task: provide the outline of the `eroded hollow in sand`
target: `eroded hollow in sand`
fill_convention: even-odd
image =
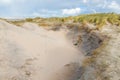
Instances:
[[[0,21],[0,72],[0,80],[70,80],[76,75],[74,75],[77,69],[79,68],[80,64],[80,58],[82,61],[83,56],[82,55],[67,38],[66,34],[67,32],[67,30],[54,31],[49,31],[39,27],[37,25],[29,23],[27,23],[22,27],[18,27],[10,24],[3,21]]]

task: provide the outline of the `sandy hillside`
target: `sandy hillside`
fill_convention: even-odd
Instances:
[[[83,57],[80,52],[76,49],[66,36],[67,30],[54,31],[50,30],[50,31],[43,29],[43,28],[31,23],[25,23],[22,27],[18,27],[14,25],[8,23],[4,21],[0,21],[0,80],[55,80],[68,80],[73,79],[74,75],[73,73],[75,73],[79,66],[80,60],[78,60],[83,58]]]
[[[102,29],[98,31],[101,33],[101,34],[106,36],[105,39],[101,45],[100,43],[100,46],[94,51],[92,56],[90,56],[87,60],[86,58],[83,64],[84,64],[84,71],[79,80],[120,80],[120,27],[115,25],[107,24],[106,26],[102,27]]]

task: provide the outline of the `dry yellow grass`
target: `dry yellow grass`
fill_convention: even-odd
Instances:
[[[110,13],[99,13],[95,14],[88,14],[76,16],[64,17],[58,18],[60,17],[45,18],[35,17],[37,18],[26,18],[25,20],[15,21],[11,21],[12,23],[18,25],[25,22],[31,22],[39,24],[43,26],[52,26],[52,25],[48,23],[57,24],[55,23],[59,24],[62,24],[70,22],[73,23],[80,23],[84,25],[87,23],[89,23],[93,24],[98,27],[99,30],[102,26],[106,25],[107,22],[111,23],[111,24],[119,26],[120,24],[120,14]]]

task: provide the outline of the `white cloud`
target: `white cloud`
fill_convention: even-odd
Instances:
[[[19,3],[23,3],[27,1],[28,0],[0,0],[0,5],[6,5],[4,6],[11,5],[16,5],[14,6],[19,5]]]
[[[116,10],[120,10],[120,6],[116,1],[112,1],[110,5],[108,5],[108,8]]]
[[[90,10],[94,13],[96,13],[98,12],[94,9],[92,9]]]
[[[103,4],[102,8],[106,8],[106,7],[108,3],[106,0],[105,0]]]
[[[0,0],[0,4],[11,4],[13,1],[14,0]]]
[[[105,9],[103,8],[105,8],[110,4],[106,1],[108,0],[104,0],[104,1],[98,3],[97,6],[97,7]]]
[[[79,14],[81,12],[81,8],[75,8],[71,9],[63,9],[62,12],[63,15],[72,15]]]
[[[83,0],[83,3],[87,3],[89,1],[87,0]]]

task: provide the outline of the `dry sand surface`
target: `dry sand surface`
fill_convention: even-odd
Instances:
[[[79,67],[80,59],[82,60],[83,56],[81,54],[67,38],[66,34],[67,32],[67,30],[54,31],[50,30],[49,31],[37,26],[37,25],[30,23],[25,23],[22,27],[18,27],[14,25],[8,23],[4,21],[0,21],[0,80],[72,80],[77,68]]]

